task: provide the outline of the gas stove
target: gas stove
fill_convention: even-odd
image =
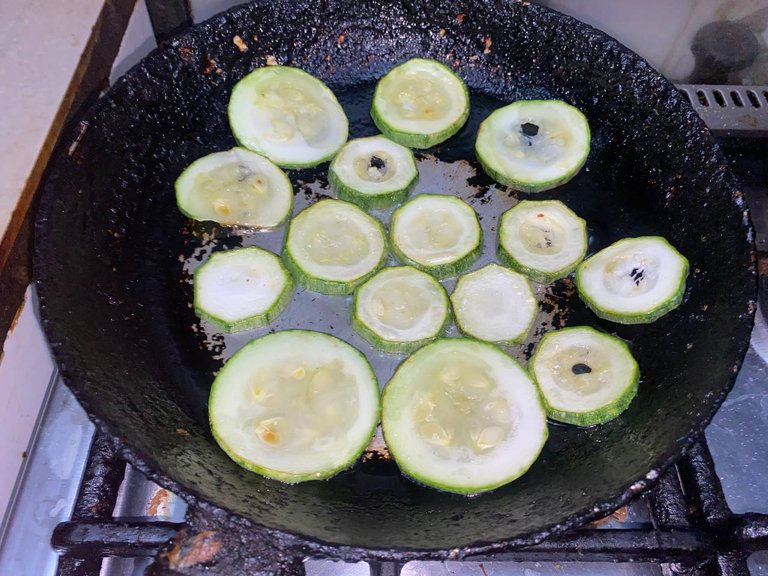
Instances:
[[[762,85],[707,84],[678,84],[696,110],[715,133],[740,180],[752,212],[760,261],[760,307],[748,352],[734,388],[699,442],[659,479],[656,487],[600,521],[553,537],[536,546],[493,556],[440,561],[342,563],[330,558],[279,557],[259,533],[196,508],[152,482],[119,457],[110,439],[98,433],[54,370],[33,441],[0,534],[0,574],[47,576],[94,576],[232,574],[250,573],[284,575],[394,576],[473,575],[625,574],[768,575],[768,331],[768,138],[768,88]],[[158,2],[148,2],[156,32],[165,25],[172,27],[157,10]]]

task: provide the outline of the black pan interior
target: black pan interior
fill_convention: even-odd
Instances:
[[[682,97],[645,62],[605,35],[562,15],[527,3],[499,2],[262,2],[238,8],[196,27],[151,54],[81,118],[60,147],[44,187],[37,220],[35,268],[46,332],[65,379],[92,416],[114,435],[132,462],[168,487],[265,526],[316,541],[379,550],[447,551],[530,543],[554,529],[564,529],[608,511],[653,481],[662,467],[700,432],[732,384],[749,341],[756,287],[747,209],[714,141]],[[567,186],[539,197],[561,198],[590,223],[593,251],[628,234],[660,234],[669,238],[692,263],[686,299],[679,309],[649,326],[624,327],[597,320],[563,284],[558,305],[569,312],[568,324],[590,323],[628,339],[643,371],[640,393],[625,415],[599,428],[554,427],[544,454],[525,477],[492,493],[470,499],[425,489],[401,478],[391,462],[369,461],[330,481],[285,487],[239,469],[216,447],[206,427],[205,397],[219,363],[201,343],[179,259],[203,232],[216,234],[223,246],[242,242],[236,233],[191,225],[175,208],[172,184],[183,168],[196,157],[234,145],[226,120],[226,104],[233,83],[270,59],[300,67],[324,79],[338,94],[350,117],[352,137],[375,132],[366,112],[374,81],[393,65],[418,55],[448,62],[471,86],[474,113],[462,133],[430,152],[445,161],[464,159],[477,166],[472,147],[475,128],[492,107],[520,98],[552,97],[567,100],[585,111],[593,131],[593,151],[583,172]],[[291,173],[294,182],[324,178],[322,170]],[[481,187],[492,184],[481,174],[472,184]],[[236,35],[249,47],[244,52],[232,41]]]

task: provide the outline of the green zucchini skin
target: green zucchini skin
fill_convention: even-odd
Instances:
[[[351,295],[357,287],[376,273],[385,263],[387,256],[387,237],[383,225],[376,219],[362,211],[357,205],[340,200],[326,199],[314,204],[303,211],[293,219],[286,235],[282,253],[283,262],[292,275],[305,289],[329,295]],[[293,227],[298,218],[305,212],[324,203],[340,203],[352,206],[367,219],[366,221],[374,226],[381,238],[383,248],[378,262],[367,272],[352,280],[343,280],[321,277],[304,269],[293,254],[291,249],[290,240],[294,231]]]
[[[674,248],[665,238],[658,236],[649,236],[644,238],[659,242],[667,247],[672,255],[681,262],[681,269],[675,290],[665,299],[652,308],[636,312],[618,311],[607,307],[591,294],[589,283],[584,279],[585,271],[595,257],[599,256],[602,251],[583,261],[577,268],[575,277],[577,289],[580,298],[599,318],[621,324],[648,324],[654,322],[680,306],[684,298],[687,277],[689,273],[690,264],[687,259]],[[604,250],[638,239],[639,238],[626,238],[616,242]]]
[[[639,388],[640,376],[639,367],[626,343],[619,339],[598,331],[590,327],[571,327],[547,333],[538,344],[535,352],[529,363],[529,371],[532,377],[539,387],[542,401],[546,409],[548,417],[559,422],[585,427],[602,424],[614,419],[627,409],[637,394]],[[553,406],[546,393],[537,379],[537,370],[547,370],[541,365],[539,353],[552,339],[562,339],[564,335],[575,331],[588,332],[599,338],[604,340],[615,346],[631,360],[629,375],[625,377],[625,385],[620,391],[616,393],[611,401],[603,405],[590,410],[566,410]]]
[[[277,256],[265,250],[255,247],[246,247],[215,253],[201,266],[195,271],[194,280],[194,297],[193,304],[196,315],[216,328],[223,333],[232,333],[260,328],[273,322],[287,307],[292,300],[295,289],[295,282],[289,272]],[[210,311],[202,304],[199,292],[200,279],[211,266],[215,266],[220,260],[232,255],[234,251],[244,254],[250,252],[258,254],[267,253],[279,263],[279,268],[283,275],[284,283],[283,288],[270,308],[259,314],[255,314],[235,321],[229,321]]]
[[[225,363],[213,383],[209,397],[209,423],[212,434],[217,443],[231,460],[243,468],[274,480],[289,484],[295,484],[315,480],[326,480],[351,467],[359,458],[375,433],[381,418],[381,407],[378,383],[373,369],[364,354],[347,343],[331,335],[308,330],[294,329],[269,334],[248,343]],[[263,466],[240,456],[220,431],[215,412],[216,397],[222,393],[223,384],[228,373],[235,364],[234,360],[261,346],[266,339],[290,339],[297,338],[324,338],[336,340],[344,344],[348,353],[364,363],[373,389],[372,397],[374,401],[370,415],[371,423],[358,446],[352,452],[351,456],[340,464],[310,473],[291,473]]]
[[[390,250],[399,263],[411,266],[428,273],[440,280],[460,275],[467,271],[482,253],[483,241],[483,234],[477,214],[472,207],[456,197],[428,194],[422,194],[412,198],[393,213],[390,229]],[[403,211],[408,209],[412,204],[423,198],[451,199],[460,202],[471,210],[474,216],[474,224],[477,228],[478,240],[471,250],[452,261],[436,265],[430,265],[419,262],[408,256],[400,247],[397,240],[398,223]]]
[[[444,319],[441,325],[431,336],[417,340],[406,341],[389,339],[377,333],[367,324],[360,317],[359,309],[362,290],[368,282],[375,280],[375,276],[369,279],[358,287],[354,294],[352,306],[351,323],[354,330],[373,347],[390,354],[409,354],[440,337],[448,328],[451,322],[451,311],[450,300],[444,287],[431,276],[427,275],[434,283],[441,295],[444,305]],[[385,268],[377,273],[383,273],[396,268]],[[427,274],[417,269],[413,269],[421,274]]]
[[[392,69],[378,82],[374,94],[370,114],[377,128],[388,138],[400,144],[411,148],[422,149],[430,148],[445,141],[458,132],[466,122],[469,116],[469,92],[464,82],[453,70],[441,63],[433,60],[414,58]],[[458,81],[454,84],[460,89],[460,94],[456,95],[463,100],[463,110],[460,116],[444,128],[430,133],[420,133],[396,128],[383,110],[381,102],[384,98],[382,84],[391,75],[396,75],[409,68],[424,63],[428,63],[448,76]]]

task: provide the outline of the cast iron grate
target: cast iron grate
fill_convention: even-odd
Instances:
[[[753,551],[768,550],[768,514],[734,514],[729,509],[708,448],[703,442],[693,446],[677,464],[660,478],[657,486],[642,498],[649,508],[650,523],[639,528],[582,528],[552,537],[537,546],[522,548],[494,556],[466,560],[505,561],[653,562],[664,565],[664,573],[710,576],[748,576],[747,558]],[[236,528],[191,506],[183,523],[160,522],[147,518],[117,518],[113,516],[126,467],[106,438],[97,435],[92,446],[84,480],[70,521],[59,524],[53,535],[53,545],[62,556],[58,576],[98,576],[104,557],[155,557],[147,573],[156,576],[214,574],[225,576],[246,573],[281,576],[304,575],[303,558],[287,556],[269,541],[269,537],[249,527]],[[371,574],[400,574],[401,565],[371,562]]]

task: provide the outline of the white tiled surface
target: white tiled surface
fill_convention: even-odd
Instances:
[[[48,0],[0,0],[0,99],[0,189],[0,239],[5,233],[13,211],[52,125],[98,16],[105,0],[71,0],[56,2]]]
[[[36,316],[32,289],[28,287],[25,297],[25,301],[14,328],[8,334],[0,361],[0,520],[5,516],[6,508],[15,486],[17,477],[22,464],[54,371],[54,365],[49,353],[47,344]]]

